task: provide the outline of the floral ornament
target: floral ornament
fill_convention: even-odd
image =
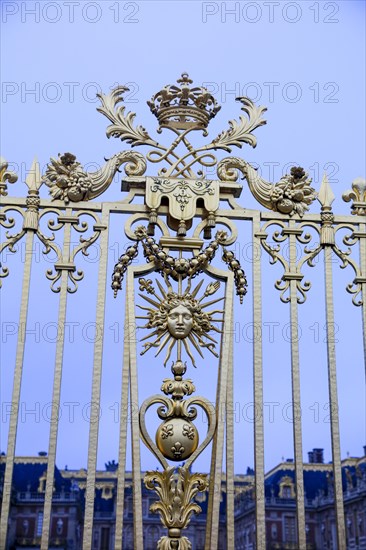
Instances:
[[[234,182],[238,180],[240,170],[247,182],[250,190],[252,194],[261,205],[270,210],[277,211],[290,216],[297,213],[301,218],[317,196],[315,189],[310,186],[312,180],[308,176],[302,167],[295,167],[291,168],[290,175],[287,174],[281,178],[279,182],[275,183],[268,182],[261,177],[256,169],[247,162],[240,158],[236,157],[226,157],[219,162],[217,168],[217,173],[220,180],[225,181]]]
[[[187,538],[181,535],[182,530],[188,526],[192,514],[199,514],[202,510],[195,500],[197,493],[207,491],[209,484],[207,474],[191,473],[188,468],[182,467],[178,468],[178,471],[174,467],[165,469],[163,472],[155,471],[150,471],[146,473],[144,480],[145,485],[147,489],[154,490],[160,498],[150,506],[151,513],[159,513],[164,526],[169,530],[169,535],[161,538],[158,543],[158,549],[163,550],[188,550],[192,548],[191,544]]]
[[[273,204],[273,209],[285,214],[292,214],[297,213],[302,217],[305,211],[309,210],[309,205],[313,202],[316,195],[315,189],[310,186],[311,178],[309,179],[307,174],[302,167],[292,167],[289,175],[283,176],[278,183],[274,185],[270,197],[270,199]]]
[[[70,153],[66,153],[63,155],[58,155],[58,159],[51,158],[51,161],[47,168],[44,178],[46,185],[50,188],[50,192],[54,200],[62,200],[66,203],[83,200],[84,198],[92,188],[93,184],[92,181],[84,171],[80,163],[76,161],[76,157]]]
[[[106,163],[95,172],[86,172],[73,154],[69,153],[62,155],[58,154],[58,159],[52,158],[47,168],[42,180],[49,188],[53,200],[62,200],[67,204],[71,202],[86,201],[95,198],[100,195],[108,188],[121,165],[125,164],[125,171],[128,176],[138,176],[143,175],[146,169],[146,160],[139,152],[123,151],[118,153],[106,161]]]

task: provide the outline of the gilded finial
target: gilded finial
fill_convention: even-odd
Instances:
[[[359,177],[352,182],[352,189],[348,190],[343,193],[342,197],[345,202],[349,202],[352,201],[351,210],[352,215],[366,215],[366,179]]]
[[[324,174],[318,195],[318,201],[321,203],[322,209],[326,209],[324,208],[330,209],[332,204],[335,200],[335,196],[329,182],[328,178],[326,174]]]

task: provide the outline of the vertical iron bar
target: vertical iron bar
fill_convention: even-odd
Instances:
[[[63,358],[65,337],[65,330],[62,330],[61,338],[57,338],[53,387],[52,400],[52,407],[50,428],[48,454],[47,471],[44,506],[41,543],[41,550],[48,550],[49,546],[49,541],[51,521],[53,491],[54,485],[54,474],[56,457],[60,402]],[[68,271],[63,268],[61,277],[58,322],[58,327],[64,328],[66,317],[68,275]],[[70,253],[71,223],[66,222],[64,230],[63,252],[62,257],[64,261],[68,261]],[[68,208],[65,212],[66,216],[72,216],[72,209]]]
[[[265,524],[265,498],[264,475],[264,437],[263,414],[263,368],[262,345],[262,295],[261,272],[261,246],[260,239],[256,236],[260,231],[260,212],[255,212],[252,229],[253,249],[254,258],[253,259],[253,332],[253,383],[254,405],[254,456],[255,478],[255,492],[256,546],[257,550],[265,550],[266,541]],[[256,326],[260,329],[256,335]]]
[[[211,480],[213,480],[216,466],[217,456],[217,429],[215,432],[212,444],[210,470],[209,481],[210,479],[209,490],[207,512],[207,518],[205,540],[205,550],[210,550],[211,548],[212,518],[212,512],[213,502],[215,495],[215,487],[212,491],[212,485]],[[219,405],[221,378],[221,369],[219,364],[218,378],[216,392],[215,405],[217,413],[217,418],[219,418]]]
[[[119,456],[118,461],[117,484],[116,511],[115,545],[113,550],[122,550],[123,534],[124,497],[125,487],[125,473],[126,459],[127,437],[128,404],[129,388],[130,350],[129,331],[124,329],[124,339],[123,362],[122,381],[120,407],[120,422],[119,445]],[[128,303],[129,297],[126,290],[125,303],[125,318],[127,323],[128,315]]]
[[[103,204],[101,216],[101,224],[106,228],[102,230],[100,241],[100,247],[101,253],[99,262],[97,295],[96,314],[96,326],[101,328],[102,338],[95,338],[93,361],[92,387],[91,408],[89,426],[88,458],[85,501],[84,527],[83,534],[83,550],[89,550],[92,546],[92,540],[95,492],[97,457],[98,446],[101,382],[103,353],[104,331],[105,303],[108,250],[109,224],[109,209]]]
[[[24,266],[19,323],[19,327],[16,354],[16,359],[13,383],[11,410],[8,437],[5,476],[4,475],[3,497],[1,510],[0,527],[0,546],[2,550],[5,550],[6,544],[10,505],[12,480],[13,475],[17,430],[18,425],[19,407],[23,366],[23,362],[25,347],[25,339],[31,275],[33,243],[34,241],[34,231],[28,230],[26,236],[25,262]],[[24,326],[24,331],[20,328]]]
[[[360,238],[360,259],[361,273],[364,278],[366,277],[366,223],[360,223],[359,230],[362,235]],[[364,357],[365,363],[365,382],[366,380],[366,282],[361,283],[362,293],[362,312],[363,334]]]
[[[230,349],[228,365],[227,400],[226,401],[226,497],[227,495],[226,516],[227,550],[230,550],[235,547],[234,509],[234,389],[233,366],[233,320],[234,312],[232,306],[231,316],[230,339]]]
[[[290,283],[290,313],[291,335],[291,362],[293,426],[294,450],[296,482],[297,534],[298,532],[298,544],[299,550],[306,550],[305,512],[304,493],[303,462],[302,439],[301,405],[300,382],[299,345],[298,320],[297,287],[297,281],[291,278]],[[296,259],[296,235],[291,232],[296,226],[295,221],[290,219],[289,224],[290,231],[289,238],[289,260],[290,273],[295,275],[297,274]]]
[[[143,550],[142,502],[141,479],[140,442],[140,433],[138,413],[139,407],[137,377],[136,343],[134,340],[130,346],[130,403],[131,425],[132,449],[132,473],[134,524],[134,550]],[[129,267],[127,274],[127,287],[128,307],[127,328],[129,332],[129,337],[131,337],[130,327],[133,327],[133,337],[135,341],[135,312],[134,273],[133,268]]]
[[[211,517],[207,519],[211,529],[210,542],[210,546],[205,546],[211,550],[216,550],[218,547],[219,523],[220,502],[222,471],[222,466],[225,422],[221,415],[225,415],[228,371],[227,367],[232,350],[230,348],[230,331],[232,327],[233,287],[233,274],[229,272],[226,285],[225,310],[227,313],[225,320],[219,368],[221,371],[221,376],[219,376],[219,385],[217,411],[217,416],[218,420],[216,430],[216,455],[214,473],[213,478],[210,478],[210,483],[211,491],[217,491],[218,495],[213,495]]]
[[[339,550],[346,548],[346,543],[344,513],[341,463],[340,444],[340,437],[338,413],[338,397],[337,386],[336,363],[335,336],[334,321],[333,286],[332,263],[332,247],[325,247],[324,252],[325,274],[326,321],[327,331],[328,380],[329,388],[329,397],[331,416],[331,425],[332,457],[334,482],[335,506],[338,547]]]

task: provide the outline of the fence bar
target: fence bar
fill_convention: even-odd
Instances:
[[[130,339],[130,332],[127,328],[124,332],[123,366],[122,375],[122,381],[120,407],[119,457],[118,460],[117,485],[116,510],[116,516],[115,539],[114,550],[122,550],[123,534],[124,497],[125,487],[125,471],[126,461],[127,439],[128,400],[129,392],[129,377]],[[125,301],[125,319],[127,325],[128,313],[128,296],[126,292]]]
[[[13,383],[11,411],[8,438],[6,465],[4,480],[3,495],[0,523],[0,546],[2,550],[5,550],[6,544],[10,505],[12,480],[14,467],[14,461],[18,421],[21,386],[25,345],[25,339],[30,287],[32,258],[34,238],[34,231],[28,230],[26,236],[25,262],[24,267],[20,310],[19,323],[19,327],[24,327],[24,333],[19,329],[18,334],[16,354],[16,359]]]
[[[230,334],[230,350],[232,351],[229,356],[228,367],[227,397],[226,416],[226,496],[227,500],[226,507],[226,516],[227,550],[230,550],[235,547],[234,509],[234,388],[233,365],[233,324],[234,312],[232,307],[231,317],[232,323]]]
[[[136,348],[135,340],[130,347],[130,404],[131,426],[132,448],[132,479],[133,489],[134,543],[134,550],[143,550],[142,502],[141,481],[140,441],[140,433],[138,413],[138,407],[139,403],[138,398],[137,371]],[[126,319],[128,332],[132,326],[135,327],[135,314],[134,269],[129,267],[127,277],[126,299],[128,302],[128,316]],[[128,336],[131,337],[131,331]],[[135,335],[135,330],[132,334]]]
[[[205,550],[210,550],[211,546],[212,522],[212,512],[213,502],[215,494],[215,486],[212,491],[212,485],[211,481],[214,477],[216,467],[217,455],[217,431],[216,429],[212,443],[211,457],[210,472],[209,478],[210,482],[209,489],[208,501],[207,514],[206,531],[205,538]],[[217,411],[219,410],[220,386],[221,370],[219,365],[219,370],[217,380],[215,405]]]
[[[329,386],[329,397],[331,416],[331,428],[332,458],[334,482],[335,510],[336,518],[338,549],[346,548],[346,543],[344,513],[341,464],[340,443],[340,437],[338,413],[338,396],[337,387],[336,364],[335,339],[334,320],[333,287],[332,264],[332,251],[331,247],[325,247],[324,252],[325,274],[326,321],[327,331],[328,380]]]
[[[260,231],[260,213],[258,212],[254,218],[252,228],[253,252],[254,256],[253,261],[253,370],[254,418],[254,450],[255,484],[256,534],[256,546],[257,550],[265,550],[266,541],[265,524],[265,498],[264,475],[264,438],[263,415],[263,367],[261,330],[256,333],[256,327],[262,327],[262,299],[261,276],[261,243],[257,235]],[[259,410],[262,414],[257,414]]]
[[[218,378],[218,399],[216,405],[216,413],[218,418],[216,432],[216,445],[214,449],[216,455],[215,459],[213,477],[210,474],[210,486],[212,503],[212,507],[208,511],[207,521],[210,529],[210,536],[205,545],[206,550],[216,550],[218,547],[219,523],[220,499],[215,495],[216,491],[221,492],[222,466],[225,424],[221,415],[225,414],[228,372],[228,365],[232,351],[230,348],[230,335],[233,329],[232,309],[233,307],[233,274],[229,272],[226,284],[225,309],[227,313],[224,325],[220,362],[220,370]]]
[[[290,313],[291,335],[291,367],[292,389],[293,432],[294,446],[295,467],[296,481],[296,495],[298,546],[299,550],[306,550],[305,512],[304,493],[303,462],[302,439],[301,406],[300,381],[299,346],[298,319],[297,286],[297,281],[294,279],[290,279]],[[290,272],[293,276],[297,274],[296,261],[296,235],[291,232],[295,227],[295,220],[289,220],[289,227],[290,231],[289,237],[289,264]]]
[[[364,279],[366,276],[366,223],[360,223],[359,230],[362,235],[360,238],[360,257],[361,273]],[[362,311],[363,333],[364,358],[365,362],[365,382],[366,380],[366,282],[361,283],[362,293]]]
[[[60,402],[63,358],[65,335],[65,330],[63,330],[61,337],[57,338],[53,387],[52,400],[52,408],[49,439],[47,472],[45,492],[44,511],[41,542],[41,550],[48,550],[49,546],[49,542],[54,481],[54,476],[56,457]],[[66,318],[67,297],[68,275],[68,271],[64,268],[62,272],[60,286],[60,294],[58,320],[58,327],[64,327]],[[70,251],[71,229],[71,223],[65,222],[64,237],[62,257],[66,263],[69,259]],[[69,207],[65,212],[65,216],[72,216],[72,209]]]
[[[89,427],[88,460],[86,485],[84,527],[83,534],[83,550],[89,550],[92,546],[92,539],[96,473],[98,444],[100,400],[104,334],[105,301],[108,252],[109,220],[109,213],[107,208],[103,206],[101,218],[101,223],[106,228],[102,231],[100,239],[100,248],[101,252],[99,264],[97,297],[96,312],[96,327],[102,327],[102,338],[96,338],[94,345],[92,387],[91,407]]]

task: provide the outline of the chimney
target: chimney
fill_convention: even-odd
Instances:
[[[324,463],[324,450],[320,448],[313,448],[313,450],[309,452],[308,453],[309,463]]]

